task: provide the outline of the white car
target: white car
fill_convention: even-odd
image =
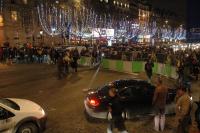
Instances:
[[[5,98],[7,99],[0,99],[0,132],[3,133],[40,133],[44,131],[46,127],[46,122],[47,118],[45,113],[43,109],[37,104],[31,101],[23,99],[9,98]]]

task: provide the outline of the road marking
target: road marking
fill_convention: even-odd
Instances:
[[[82,89],[83,92],[87,92],[92,89],[89,88]]]
[[[46,111],[50,112],[56,111],[56,108],[51,108]]]

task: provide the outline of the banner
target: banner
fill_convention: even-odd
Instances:
[[[144,70],[143,62],[141,61],[133,61],[132,64],[132,72],[135,72],[133,73],[138,72],[143,72]]]
[[[116,61],[116,70],[120,72],[123,72],[124,68],[123,70],[123,61]]]
[[[103,68],[109,69],[109,63],[108,59],[103,59],[102,64],[103,64]]]

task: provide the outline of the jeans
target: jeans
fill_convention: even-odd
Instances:
[[[191,117],[189,116],[185,116],[183,120],[179,122],[177,129],[177,131],[175,132],[180,133],[189,133],[189,127],[191,124]]]
[[[124,123],[124,119],[120,116],[116,117],[112,117],[112,119],[110,121],[109,125],[107,129],[107,133],[112,133],[113,128],[117,128],[120,133],[128,133],[126,130],[125,124]]]

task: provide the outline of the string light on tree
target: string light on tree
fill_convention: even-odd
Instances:
[[[55,5],[45,4],[41,3],[43,4],[38,5],[37,9],[39,17],[40,23],[44,31],[48,34],[52,36],[60,35],[61,34],[66,31],[66,25],[68,21],[67,12],[61,8],[56,7]]]

